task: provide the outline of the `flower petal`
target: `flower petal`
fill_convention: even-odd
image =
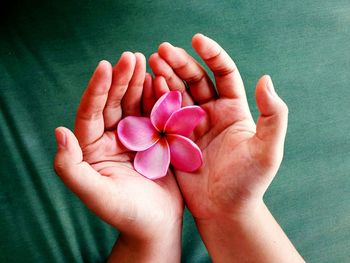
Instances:
[[[129,149],[133,151],[141,151],[145,150],[149,148],[159,140],[159,134],[152,124],[149,118],[142,117],[128,116],[120,121],[118,125],[117,130],[118,137],[124,146]]]
[[[172,113],[181,108],[181,101],[182,103],[181,93],[178,91],[170,91],[161,96],[155,104],[151,112],[151,113],[150,117],[153,124],[159,131],[163,131],[164,126],[167,121],[172,114]]]
[[[185,136],[189,136],[205,115],[205,112],[201,107],[197,106],[187,106],[176,111],[172,114],[166,123],[164,129],[166,133],[177,134]]]
[[[154,180],[165,176],[169,167],[170,161],[170,152],[168,144],[165,138],[162,138],[155,144],[147,150],[138,152],[135,157],[134,162],[134,166],[137,171],[144,176],[150,179]]]
[[[176,135],[172,134],[168,135],[167,133],[166,137],[169,144],[171,160],[171,163],[176,169],[187,172],[192,172],[198,169],[203,163],[201,150],[199,148],[194,142],[187,138],[180,135]]]

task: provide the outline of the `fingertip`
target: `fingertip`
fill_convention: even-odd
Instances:
[[[125,58],[129,57],[130,58],[134,57],[134,53],[130,51],[124,51],[121,55],[121,57],[125,57]]]
[[[113,69],[113,83],[120,83],[120,82],[124,83],[128,83],[130,80],[132,76],[135,69],[136,63],[136,58],[135,54],[129,51],[124,51],[121,55],[119,59]]]
[[[147,97],[151,96],[150,95],[148,95],[153,93],[152,90],[152,85],[153,79],[151,74],[150,73],[146,73],[144,82],[143,87],[143,95],[145,95],[146,93]]]
[[[158,54],[161,56],[159,57],[166,58],[170,56],[168,55],[174,52],[176,52],[176,51],[175,47],[170,43],[168,42],[164,42],[161,44],[160,45],[158,49]]]
[[[117,64],[118,65],[122,64],[130,66],[135,66],[136,62],[136,58],[135,54],[129,51],[126,51],[122,53],[119,60]]]
[[[150,55],[148,59],[148,63],[149,63],[151,68],[152,68],[154,67],[156,62],[159,57],[158,53],[154,53]]]
[[[142,108],[144,116],[149,116],[152,108],[155,102],[155,97],[153,89],[153,79],[151,74],[150,73],[146,73],[145,80],[143,85],[142,98]]]
[[[265,75],[263,76],[265,83],[265,88],[271,97],[272,97],[279,100],[280,102],[284,103],[284,102],[279,96],[276,92],[274,86],[274,85],[270,76],[269,75]]]
[[[275,114],[277,110],[279,114],[288,114],[288,109],[287,105],[279,96],[276,92],[271,78],[269,75],[263,75],[258,81],[256,89],[256,99],[259,110],[263,115],[270,115]]]
[[[212,39],[202,34],[197,34],[193,37],[192,42],[192,46],[201,57],[201,58],[205,60],[210,59],[216,56],[221,53],[221,48],[219,44]]]
[[[141,106],[140,102],[142,94],[143,87],[145,79],[146,69],[146,62],[145,57],[141,52],[137,52],[133,54],[135,58],[135,66],[133,70],[132,76],[126,89],[126,91],[122,99],[122,111],[124,116],[134,115],[135,116],[140,116],[140,108]]]
[[[101,60],[98,64],[95,71],[94,76],[98,81],[107,79],[111,78],[112,72],[112,67],[110,63],[106,60]]]
[[[150,73],[146,72],[145,79],[145,85],[150,86],[152,83],[152,75]]]
[[[155,95],[157,99],[161,97],[164,93],[169,92],[170,90],[167,84],[166,79],[162,76],[156,76],[153,80],[153,84]]]
[[[256,90],[255,92],[257,105],[259,110],[262,115],[270,115],[271,113],[271,104],[273,97],[272,99],[267,89],[267,83],[269,80],[269,76],[267,75],[262,75],[264,76],[260,77],[257,83]]]
[[[266,74],[261,77],[261,78],[265,79],[267,81],[272,81],[271,76],[267,74]]]
[[[260,114],[257,123],[256,137],[261,141],[265,142],[266,147],[264,151],[265,160],[264,161],[266,167],[274,167],[278,166],[283,155],[283,146],[286,134],[288,123],[288,109],[287,105],[277,94],[274,89],[270,75],[263,75],[258,81],[256,89],[256,98],[257,104]]]
[[[141,61],[145,63],[146,63],[146,59],[143,53],[139,52],[136,52],[134,53],[136,60]]]
[[[174,46],[169,42],[163,42],[159,45],[158,49],[159,50],[157,51],[162,50],[170,48],[173,48]]]
[[[63,127],[57,127],[55,130],[55,132],[56,142],[59,149],[67,147],[66,146],[67,139],[66,134],[64,130],[66,129]]]
[[[202,44],[202,42],[206,40],[210,40],[210,38],[209,38],[203,34],[201,33],[196,33],[192,38],[192,45],[194,48],[197,47]]]
[[[61,127],[56,128],[55,131],[57,143],[59,147],[58,149],[60,149],[64,150],[59,153],[62,155],[69,156],[69,160],[73,163],[77,163],[81,162],[83,157],[81,148],[80,143],[77,138],[75,134],[69,129],[61,126]]]
[[[271,96],[277,96],[276,92],[275,91],[273,83],[271,77],[268,75],[263,75],[262,78],[263,83],[264,81],[264,86],[266,90],[270,93]]]
[[[59,136],[63,136],[65,137],[65,141],[67,148],[72,142],[74,143],[76,139],[77,144],[78,142],[75,135],[74,134],[71,130],[63,126],[60,126],[55,129],[55,134]]]
[[[159,56],[159,53],[153,53],[149,58],[149,64],[152,70],[155,75],[163,75],[167,76],[172,74],[172,70],[168,64],[164,59]]]
[[[256,90],[257,96],[262,95],[259,93],[264,93],[273,99],[277,98],[279,97],[275,90],[274,85],[273,83],[270,75],[264,75],[258,80]]]
[[[65,157],[68,151],[67,150],[67,139],[66,128],[60,126],[55,129],[55,134],[57,146],[57,152],[54,159],[54,169],[59,176],[63,175],[66,167]]]
[[[111,67],[111,63],[109,61],[102,59],[104,60],[102,60],[98,63],[98,67],[106,68],[110,68]]]
[[[143,84],[144,80],[144,77],[146,73],[146,60],[145,56],[141,53],[140,52],[136,52],[135,54],[134,52],[135,60],[136,60],[135,65],[135,69],[133,73],[134,75],[135,78],[136,76],[138,83],[140,80]]]
[[[203,34],[198,32],[198,34],[197,32],[194,36],[193,34],[192,41],[193,42],[197,41],[203,37],[205,36]]]

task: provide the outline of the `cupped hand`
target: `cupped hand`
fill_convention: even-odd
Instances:
[[[198,104],[206,111],[207,115],[201,126],[194,131],[193,138],[203,152],[204,164],[199,170],[193,173],[186,173],[175,170],[176,177],[187,206],[195,218],[199,220],[230,216],[241,213],[253,207],[262,200],[263,195],[276,173],[282,159],[284,141],[287,125],[288,108],[275,92],[270,76],[264,76],[258,81],[256,89],[256,100],[260,115],[256,125],[253,119],[249,109],[241,76],[235,64],[228,54],[213,40],[201,34],[196,34],[192,40],[192,46],[213,73],[215,78],[215,86],[202,66],[184,50],[165,42],[159,46],[158,52],[152,55],[149,60],[150,65],[156,76],[154,83],[155,92],[158,97],[166,90],[166,83],[171,90],[178,90],[182,92],[185,104]]]
[[[181,222],[183,210],[183,201],[177,185],[173,175],[169,172],[168,176],[156,181],[149,180],[137,173],[132,166],[133,155],[119,142],[116,131],[117,125],[121,118],[128,115],[142,116],[145,107],[141,107],[141,99],[147,107],[148,103],[153,103],[152,92],[152,80],[150,75],[146,75],[146,64],[144,56],[139,53],[124,52],[114,68],[106,61],[101,61],[97,67],[81,99],[76,117],[74,134],[66,128],[60,127],[56,129],[56,137],[58,145],[58,149],[55,161],[55,170],[67,186],[94,212],[105,221],[118,229],[121,233],[140,238],[156,237],[164,228]]]

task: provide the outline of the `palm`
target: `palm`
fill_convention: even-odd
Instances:
[[[218,99],[220,100],[211,101],[201,106],[206,110],[208,117],[206,121],[196,134],[201,134],[205,133],[203,137],[199,137],[195,138],[196,142],[203,151],[204,166],[195,173],[187,173],[176,171],[177,178],[187,204],[195,218],[205,218],[218,211],[214,209],[223,209],[228,204],[232,205],[233,201],[238,198],[243,198],[247,191],[249,191],[249,175],[252,175],[254,167],[252,164],[253,159],[249,150],[251,139],[255,133],[255,126],[247,112],[243,111],[239,101],[228,99]]]
[[[163,222],[165,218],[173,218],[177,213],[181,213],[182,209],[182,202],[174,177],[170,175],[156,182],[147,179],[135,171],[132,164],[133,154],[127,151],[118,141],[115,131],[106,131],[99,140],[87,146],[83,150],[84,160],[88,161],[95,170],[108,179],[108,188],[103,193],[99,193],[98,198],[109,200],[111,210],[119,211],[123,211],[123,213],[118,212],[118,217],[123,217],[135,220],[139,226],[152,231],[152,227],[158,226],[157,222],[159,223]],[[113,220],[114,215],[103,211],[96,211],[102,218],[112,224],[116,224]],[[128,198],[127,202],[121,204],[120,199],[132,196],[136,198]]]

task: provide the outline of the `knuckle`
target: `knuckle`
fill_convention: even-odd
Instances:
[[[101,118],[102,110],[92,110],[82,109],[78,109],[77,115],[77,119],[78,118],[82,120],[88,121],[92,121],[97,120]]]
[[[210,63],[212,63],[219,59],[222,53],[222,49],[219,49],[219,51],[216,47],[212,47],[207,50],[207,54],[210,54],[205,58],[203,58],[205,62]]]
[[[188,85],[192,85],[198,83],[203,80],[206,76],[202,71],[201,73],[194,75],[184,80],[186,81]]]
[[[122,100],[122,99],[123,98],[117,97],[112,100],[110,100],[106,103],[105,108],[106,109],[114,109],[120,107]]]
[[[179,62],[179,64],[172,68],[176,71],[180,71],[185,70],[189,67],[189,61],[181,61],[183,62]]]
[[[232,74],[236,71],[236,68],[232,65],[224,65],[220,67],[218,67],[218,68],[214,70],[214,73],[216,77],[221,77],[226,76]]]
[[[185,49],[181,47],[177,47],[177,50],[182,53],[184,54],[188,54],[187,53]]]

